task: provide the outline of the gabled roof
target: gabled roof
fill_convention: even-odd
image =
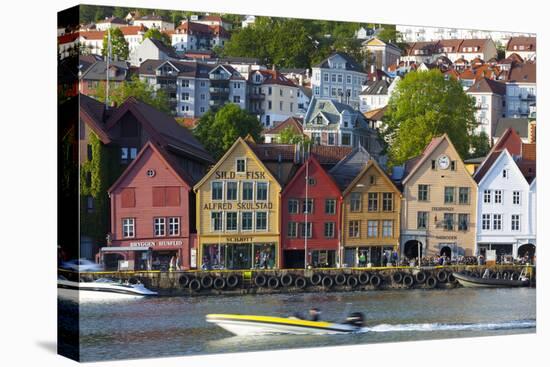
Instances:
[[[178,59],[179,57],[173,47],[165,44],[161,41],[157,39],[149,37],[150,38],[146,38],[151,41],[159,50],[168,56],[172,58]]]
[[[379,172],[379,173],[383,178],[394,190],[394,191],[398,192],[400,196],[402,196],[401,192],[387,174],[376,162],[376,161],[371,159],[367,163],[362,170],[349,184],[343,192],[343,196],[347,195],[355,186],[357,183],[369,170],[372,167]]]
[[[211,32],[211,30],[209,26],[205,24],[189,21],[185,20],[187,21],[182,21],[180,25],[176,28],[176,33],[180,33],[197,35],[201,34],[205,36],[209,36]]]
[[[123,34],[125,36],[136,35],[141,32],[143,33],[147,31],[149,29],[148,28],[142,25],[137,25],[139,26],[131,26],[121,27],[119,28]]]
[[[364,120],[364,118],[361,113],[355,110],[350,106],[333,100],[329,98],[313,98],[309,105],[308,109],[304,118],[304,124],[312,124],[312,119],[316,117],[319,113],[323,113],[324,118],[328,119],[329,125],[339,123],[341,114],[345,111],[349,113],[352,117],[352,123],[359,117]]]
[[[81,76],[80,79],[85,80],[106,80],[107,66],[107,62],[102,60],[96,62],[88,68]],[[129,76],[129,64],[125,61],[111,61],[109,67],[113,68],[117,71],[115,76],[110,76],[109,79],[111,81],[122,81],[126,80]]]
[[[185,188],[190,191],[192,188],[193,180],[177,162],[177,159],[170,153],[163,148],[149,141],[147,141],[142,148],[136,157],[108,190],[109,194],[117,188],[132,171],[134,167],[140,164],[141,159],[147,150],[151,150],[158,155],[171,172],[177,177]]]
[[[280,72],[276,70],[257,70],[249,73],[249,80],[253,81],[253,75],[257,73],[261,74],[263,79],[262,85],[279,85],[293,87],[297,87],[297,85]]]
[[[508,42],[506,47],[506,51],[515,51],[513,52],[522,51],[536,51],[536,37],[511,37]],[[519,49],[519,46],[524,46],[524,49],[522,50]],[[517,45],[517,48],[513,47]]]
[[[520,155],[522,143],[521,139],[515,130],[511,128],[507,128],[500,136],[500,138],[497,143],[493,146],[487,155],[485,159],[477,169],[473,176],[474,180],[477,182],[479,182],[487,172],[499,155],[502,150],[506,149],[510,154],[515,155]]]
[[[379,80],[371,80],[367,82],[367,86],[366,87],[360,94],[361,95],[387,95],[388,93],[388,89],[391,83],[383,78],[382,80],[378,79]]]
[[[507,78],[507,82],[528,83],[536,83],[536,63],[524,63],[522,64],[513,64]]]
[[[262,161],[256,154],[249,143],[240,136],[234,143],[227,151],[200,181],[195,184],[193,189],[196,191],[212,176],[239,145],[244,145],[251,153],[252,157],[256,162],[266,173],[271,179],[274,182],[279,186],[279,190],[283,187],[279,181],[265,165]]]
[[[376,121],[381,121],[387,109],[387,104],[386,106],[368,111],[364,112],[364,116],[369,120]]]
[[[208,73],[212,70],[213,66],[208,64],[190,61],[168,60],[154,60],[148,59],[141,63],[139,67],[139,74],[144,75],[155,75],[157,69],[166,63],[172,65],[178,72],[178,76],[188,77],[195,78],[208,78]]]
[[[105,32],[103,31],[83,31],[85,32],[80,31],[79,33],[78,31],[79,36],[88,40],[103,40]]]
[[[109,17],[97,22],[97,24],[109,23],[110,24],[126,24],[128,23],[124,20],[120,18],[113,16],[111,17]]]
[[[285,191],[289,189],[293,184],[302,179],[300,176],[306,169],[307,164],[310,164],[316,166],[322,174],[326,176],[328,183],[336,190],[340,191],[339,187],[332,177],[323,167],[320,162],[316,159],[314,155],[310,155],[306,162],[300,166],[300,167],[296,172],[291,180],[287,184],[285,187]],[[305,183],[300,183],[303,185]]]
[[[492,137],[499,137],[503,135],[506,130],[510,128],[514,129],[521,138],[527,138],[528,134],[529,118],[499,118],[495,127],[495,130]]]
[[[353,71],[364,72],[363,67],[359,64],[350,56],[344,53],[340,52],[337,52],[332,54],[328,57],[316,65],[312,66],[318,68],[329,68],[329,60],[336,56],[338,56],[342,57],[345,61],[345,70],[349,70]]]
[[[274,127],[264,132],[264,134],[278,134],[280,133],[287,128],[289,128],[295,133],[299,134],[303,134],[303,130],[302,123],[301,119],[296,118],[291,116]]]
[[[104,125],[105,109],[105,104],[93,98],[83,94],[79,94],[79,115],[83,122],[87,124],[98,137],[102,143],[107,144],[111,142],[111,138]]]
[[[500,82],[492,80],[485,78],[481,78],[474,83],[467,91],[467,93],[492,93],[497,94],[503,96],[506,94],[506,87],[505,83]]]
[[[258,158],[264,162],[272,161],[289,161],[294,162],[296,158],[296,145],[292,144],[266,144],[250,143],[249,146],[255,153]]]
[[[348,186],[362,170],[372,157],[368,151],[361,146],[358,146],[351,152],[334,166],[329,172],[334,178],[341,190],[345,190]]]
[[[499,162],[506,159],[515,164],[512,165],[512,169],[517,171],[515,173],[525,179],[525,177],[522,173],[520,169],[514,160],[514,159],[507,149],[502,150],[497,152],[493,152],[492,156],[494,157],[487,168],[483,175],[483,176],[478,177],[477,181],[479,186],[481,186],[489,175],[487,174],[495,167],[496,167]],[[526,179],[526,184],[528,184]]]
[[[318,161],[323,165],[330,166],[335,165],[352,152],[353,148],[344,146],[313,145],[312,145],[310,149],[310,155],[315,156]]]

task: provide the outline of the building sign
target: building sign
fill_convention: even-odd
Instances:
[[[227,237],[226,240],[231,243],[238,243],[251,242],[253,241],[253,237]]]
[[[246,203],[240,202],[235,204],[226,202],[227,203],[218,203],[212,202],[214,203],[205,203],[203,207],[204,210],[230,210],[234,209],[247,210],[270,210],[274,207],[272,203],[258,202],[253,203],[251,202],[244,202]]]
[[[183,245],[183,241],[179,240],[160,240],[156,241],[150,241],[134,242],[130,242],[130,246],[139,247],[151,247],[172,246],[181,246]]]
[[[457,240],[457,236],[439,236],[435,235],[437,236],[427,236],[430,237],[440,240]]]
[[[239,174],[239,178],[244,178],[248,180],[253,179],[266,179],[265,172],[255,171],[251,172],[247,172],[242,174]],[[237,174],[233,171],[228,172],[226,171],[216,171],[215,174],[216,179],[233,179],[237,178]]]
[[[434,211],[454,211],[454,207],[432,207],[431,210]]]

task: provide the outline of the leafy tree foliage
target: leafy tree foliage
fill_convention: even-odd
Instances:
[[[144,33],[143,38],[143,39],[150,38],[159,40],[168,46],[171,46],[171,40],[169,36],[166,33],[162,32],[156,28],[150,28]]]
[[[289,126],[282,130],[280,133],[277,142],[283,144],[309,144],[310,140],[308,137],[301,134],[294,132],[296,131]]]
[[[125,81],[116,87],[114,83],[110,83],[109,94],[109,101],[121,105],[128,97],[134,97],[137,99],[149,104],[166,113],[171,113],[167,94],[161,89],[155,91],[152,86],[142,81],[135,75],[130,81]],[[94,96],[101,101],[105,101],[105,94],[106,92],[104,83],[100,83],[97,88]]]
[[[102,53],[105,57],[108,52],[108,33],[112,34],[111,35],[111,48],[112,52],[111,54],[111,58],[117,60],[127,60],[129,55],[129,48],[127,43],[122,32],[119,28],[109,28],[105,33],[103,41],[103,46]]]
[[[453,79],[447,80],[439,70],[431,70],[426,72],[410,72],[398,83],[390,100],[383,120],[382,133],[389,145],[388,151],[389,153],[390,165],[398,165],[419,154],[433,137],[446,133],[452,141],[462,158],[468,157],[471,140],[476,123],[474,115],[475,109],[474,101],[465,94],[460,83]]]
[[[209,110],[200,118],[197,125],[193,131],[194,136],[203,144],[207,151],[209,151],[215,159],[219,159],[233,144],[238,137],[244,137],[249,134],[257,141],[259,142],[262,126],[256,117],[245,111],[235,104],[229,103],[217,110]]]
[[[490,139],[487,133],[483,131],[478,134],[471,135],[469,158],[473,158],[482,157],[486,156],[489,152],[491,148],[490,143]]]

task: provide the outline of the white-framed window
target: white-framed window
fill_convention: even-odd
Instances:
[[[137,148],[133,147],[132,147],[129,149],[130,153],[130,160],[134,160],[136,158],[137,154]]]
[[[181,83],[181,87],[186,88],[190,87],[189,86],[189,80],[182,80]]]
[[[314,199],[310,198],[306,199],[303,200],[302,205],[302,213],[312,214],[313,211]]]
[[[324,237],[327,238],[334,238],[335,227],[335,223],[333,222],[325,222],[324,227]]]
[[[493,230],[502,230],[502,214],[493,214]]]
[[[336,143],[336,133],[328,133],[328,145],[335,145]]]
[[[289,199],[288,204],[288,213],[291,214],[298,214],[299,212],[299,201],[296,199]]]
[[[292,238],[297,238],[298,233],[298,223],[296,222],[289,222],[288,224],[288,228],[287,237]]]
[[[244,231],[252,231],[253,229],[253,212],[241,212],[241,230]]]
[[[226,231],[237,231],[238,227],[238,213],[236,212],[227,212],[225,213],[226,217],[226,225],[225,227]]]
[[[242,181],[242,200],[245,201],[252,201],[253,199],[253,182],[249,181]]]
[[[367,237],[378,237],[378,221],[374,220],[368,220],[367,223]]]
[[[484,197],[484,203],[491,203],[491,190],[484,190],[483,199]]]
[[[518,205],[520,205],[520,192],[518,191],[513,191],[513,204]]]
[[[259,212],[257,212],[255,213],[256,219],[256,225],[255,227],[257,231],[263,231],[267,230],[267,212],[263,211]]]
[[[491,228],[491,215],[489,214],[482,214],[482,229],[485,230],[490,230]]]
[[[154,218],[154,234],[156,237],[165,236],[166,234],[166,218],[162,217],[157,217],[159,218]]]
[[[236,161],[236,172],[239,173],[245,173],[246,171],[246,158],[237,158]]]
[[[219,212],[211,212],[211,231],[213,232],[217,232],[222,231],[223,227],[223,217],[222,212],[217,211]]]
[[[393,235],[393,221],[391,220],[384,220],[382,230],[383,228],[382,235],[384,237],[392,237]]]
[[[494,195],[494,203],[500,204],[501,202],[502,204],[502,190],[495,190]]]
[[[505,178],[509,177],[508,176],[508,171],[507,169],[503,169],[502,173],[502,177]]]
[[[178,217],[169,217],[168,220],[168,235],[171,236],[179,236],[180,232],[180,218]]]
[[[187,101],[191,98],[190,97],[189,93],[182,93],[181,98],[183,101]]]
[[[226,184],[226,200],[230,201],[234,201],[238,199],[238,182],[236,181],[227,181]]]
[[[236,103],[240,103],[240,96],[233,96],[233,102]]]
[[[518,214],[512,214],[511,217],[511,230],[514,231],[519,231],[520,229],[520,215]]]
[[[300,236],[303,238],[312,238],[312,222],[302,222],[300,226]]]
[[[122,220],[122,224],[123,238],[131,238],[135,237],[135,218],[123,218]]]
[[[221,181],[213,181],[211,184],[211,199],[214,200],[223,200],[223,182]]]
[[[329,73],[323,73],[323,80],[326,82],[330,81],[329,80]]]
[[[256,200],[259,201],[267,201],[268,199],[268,183],[266,182],[257,182],[256,185]]]

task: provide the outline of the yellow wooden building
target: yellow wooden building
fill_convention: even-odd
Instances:
[[[279,212],[281,185],[254,152],[246,139],[239,138],[227,152],[194,188],[196,195],[198,248],[197,253],[198,267],[204,269],[239,269],[264,268],[278,268],[280,264],[280,246],[279,242],[280,226]]]
[[[350,266],[365,266],[369,264],[376,266],[382,265],[384,254],[389,260],[392,252],[398,250],[400,241],[400,226],[401,192],[384,171],[374,160],[370,160],[343,192],[343,231],[344,263]]]

